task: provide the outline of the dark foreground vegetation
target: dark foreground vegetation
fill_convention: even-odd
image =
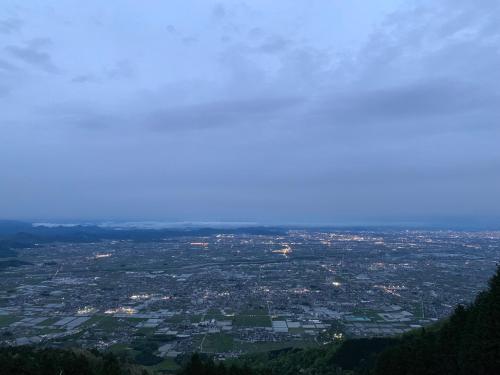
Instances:
[[[121,362],[111,353],[107,353],[103,354],[96,351],[67,350],[53,349],[38,349],[30,347],[0,348],[0,374],[5,375],[105,375],[138,375],[147,374],[147,372],[138,366],[133,365]]]
[[[347,340],[340,345],[327,345],[318,349],[290,349],[254,355],[245,356],[229,363],[215,363],[210,358],[195,354],[184,365],[178,375],[393,375],[491,375],[500,374],[500,266],[496,274],[490,281],[488,289],[479,295],[474,303],[467,307],[459,306],[449,319],[434,326],[407,334],[398,338],[382,338]],[[52,349],[37,349],[28,347],[0,348],[0,374],[44,375],[48,374],[101,375],[144,374],[149,373],[142,368],[120,361],[111,354],[102,354],[95,351],[76,351]]]

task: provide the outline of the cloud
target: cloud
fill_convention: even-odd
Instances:
[[[0,116],[0,136],[5,141],[0,150],[0,163],[9,184],[0,184],[0,203],[14,213],[22,203],[28,212],[52,212],[53,202],[60,199],[61,215],[134,215],[151,216],[196,214],[245,216],[313,219],[319,215],[329,220],[336,215],[412,214],[426,211],[440,213],[500,212],[499,190],[500,96],[500,21],[499,2],[491,0],[419,0],[399,6],[384,5],[378,19],[370,12],[357,12],[353,2],[342,3],[342,13],[351,17],[338,23],[325,2],[318,6],[278,1],[269,2],[204,4],[160,2],[151,9],[132,2],[122,4],[121,12],[103,11],[98,1],[90,0],[87,6],[76,11],[63,5],[49,17],[37,6],[23,16],[22,36],[31,39],[42,32],[51,39],[32,39],[27,43],[14,42],[15,33],[4,34],[8,45],[0,59],[0,94],[7,103]],[[31,74],[24,64],[42,71],[61,73],[57,75]],[[102,21],[98,29],[92,20],[97,13]],[[165,13],[175,19],[175,26],[165,21]],[[110,11],[117,5],[107,1]],[[15,195],[21,186],[25,194]],[[378,3],[369,10],[378,11]]]
[[[38,108],[36,112],[40,119],[44,119],[43,123],[52,122],[51,129],[65,129],[70,131],[74,131],[79,129],[89,131],[100,131],[105,129],[120,128],[127,124],[127,115],[119,114],[113,114],[111,110],[102,107],[94,99],[90,98],[88,100],[77,103],[71,101],[61,100],[52,105]]]
[[[54,64],[49,53],[43,50],[46,46],[50,45],[50,40],[43,38],[45,39],[35,39],[23,46],[19,46],[11,45],[4,48],[13,57],[29,65],[46,72],[54,74],[60,72],[59,68]]]
[[[132,63],[128,60],[121,60],[117,62],[111,67],[106,70],[105,75],[110,79],[124,79],[132,77],[134,74],[134,68]]]
[[[66,126],[72,126],[89,130],[98,130],[107,129],[112,132],[118,129],[122,131],[126,129],[133,132],[158,131],[172,133],[201,130],[208,130],[229,128],[234,129],[242,126],[249,125],[255,128],[259,126],[269,125],[275,121],[279,121],[290,112],[294,112],[304,104],[304,99],[299,97],[258,97],[245,99],[229,100],[163,108],[139,99],[135,101],[135,107],[127,112],[114,112],[108,109],[102,109],[94,102],[80,103],[79,105],[72,103],[59,103],[39,111],[44,117],[56,119],[56,123],[62,123]]]
[[[17,71],[18,69],[17,67],[7,61],[3,60],[0,59],[0,70],[7,71]]]
[[[182,38],[182,42],[187,45],[190,45],[195,43],[198,42],[198,38],[193,36],[187,36]]]
[[[227,16],[227,12],[226,8],[223,4],[219,3],[218,3],[213,7],[212,11],[212,15],[214,19],[220,20],[226,17]]]
[[[167,32],[170,34],[174,35],[178,33],[178,32],[175,26],[170,24],[169,23],[166,27]]]
[[[295,108],[303,102],[303,98],[291,97],[282,97],[280,98],[257,98],[196,104],[189,106],[165,109],[156,111],[149,115],[146,122],[155,129],[162,130],[173,130],[177,131],[182,130],[207,129],[230,126],[236,126],[244,124],[249,124],[255,126],[261,125],[279,119],[280,114],[289,109]]]
[[[72,78],[71,81],[75,83],[95,83],[100,82],[100,79],[96,76],[92,74],[81,74]]]
[[[106,81],[129,79],[133,77],[135,73],[134,65],[128,60],[121,60],[105,68],[99,73],[88,73],[78,74],[74,76],[70,81],[77,84],[100,83],[104,83]]]
[[[247,33],[249,38],[252,39],[258,39],[262,38],[265,34],[261,27],[252,27]]]
[[[323,104],[327,115],[331,116],[332,122],[341,122],[345,124],[370,123],[377,123],[383,121],[398,121],[402,125],[407,121],[423,121],[421,126],[425,126],[425,121],[430,117],[439,117],[454,116],[495,106],[500,98],[494,94],[485,91],[477,85],[458,81],[434,80],[430,81],[420,81],[403,84],[393,87],[385,87],[377,89],[335,95]]]
[[[11,91],[11,87],[10,87],[0,84],[0,97],[3,97],[8,95]]]
[[[273,37],[269,37],[259,46],[258,50],[261,52],[266,53],[275,53],[280,52],[286,49],[290,46],[291,42],[291,41],[287,39],[280,36],[271,36]]]
[[[10,34],[18,31],[22,28],[23,24],[23,23],[20,19],[14,18],[10,18],[6,19],[0,20],[0,33],[6,34]]]
[[[423,135],[433,136],[437,130],[465,129],[474,130],[489,127],[500,118],[498,106],[500,91],[496,83],[500,78],[500,55],[496,47],[500,39],[500,23],[492,28],[488,7],[499,7],[488,2],[479,10],[467,1],[452,4],[447,1],[433,2],[422,1],[415,7],[405,8],[388,17],[379,28],[375,30],[356,54],[341,55],[332,68],[320,73],[319,63],[311,64],[305,71],[319,73],[318,79],[324,83],[319,91],[316,83],[314,104],[307,115],[308,121],[326,129],[334,127],[353,128],[358,130],[375,129],[389,137],[402,137],[404,133],[388,131],[396,125],[402,129],[416,129]],[[291,61],[285,53],[285,61]]]

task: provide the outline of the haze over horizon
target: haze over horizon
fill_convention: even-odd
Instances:
[[[500,223],[500,2],[492,0],[338,1],[167,1],[19,1],[5,0],[0,6],[0,218],[45,221],[97,220],[246,221],[261,223],[466,222]]]

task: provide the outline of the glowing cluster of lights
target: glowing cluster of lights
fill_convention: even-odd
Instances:
[[[93,307],[86,306],[82,308],[77,310],[76,314],[79,315],[87,315],[92,314],[98,311],[97,310],[97,309]]]
[[[151,296],[148,294],[137,294],[130,296],[130,299],[135,300],[142,300],[149,299]]]
[[[306,294],[310,292],[310,289],[306,288],[296,288],[291,291],[295,294]]]
[[[376,263],[372,263],[368,268],[371,270],[378,270],[386,268],[386,267],[385,263],[381,262],[374,262]]]
[[[94,258],[96,259],[107,258],[112,256],[112,254],[110,253],[99,253],[101,254],[96,254]]]
[[[387,286],[383,285],[374,285],[374,289],[375,288],[381,289],[384,292],[388,294],[395,295],[393,296],[401,297],[401,296],[397,291],[401,290],[405,290],[406,288],[403,284],[402,286],[398,285],[391,285]]]
[[[292,253],[292,249],[289,244],[284,244],[284,247],[281,249],[271,251],[274,253],[283,254],[284,256],[288,256],[288,254]]]
[[[115,309],[109,309],[105,311],[105,314],[119,314],[117,313],[124,314],[134,314],[137,312],[134,308],[126,307],[119,307]]]

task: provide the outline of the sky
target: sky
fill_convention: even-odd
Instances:
[[[365,0],[249,1],[155,0],[20,1],[2,0],[0,7],[0,218],[28,220],[168,220],[250,221],[260,223],[349,223],[466,220],[495,220],[500,217],[500,2],[496,0]]]

